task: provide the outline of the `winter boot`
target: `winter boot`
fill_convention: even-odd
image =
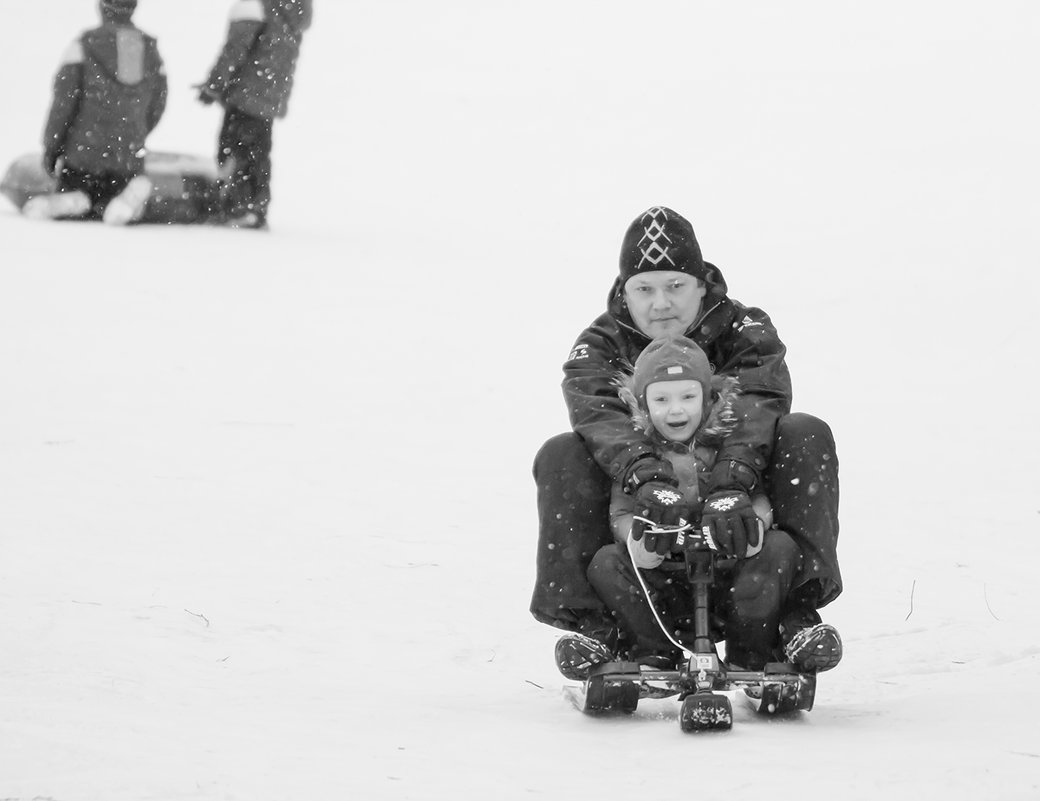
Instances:
[[[112,225],[125,225],[139,220],[142,216],[152,191],[152,182],[147,176],[139,175],[131,180],[123,191],[109,202],[103,213],[103,222]]]
[[[84,217],[91,211],[91,202],[88,196],[82,192],[70,192],[38,195],[28,199],[22,208],[22,214],[28,218],[40,220],[47,220]]]
[[[555,658],[558,669],[565,678],[577,681],[584,681],[593,667],[614,660],[614,653],[610,646],[599,640],[573,632],[560,637],[555,646]]]
[[[811,609],[800,609],[786,615],[780,626],[780,640],[786,660],[805,672],[821,672],[835,668],[842,658],[843,647],[841,639],[835,627],[829,624],[823,623],[818,612]]]
[[[265,218],[261,215],[254,211],[247,211],[242,214],[228,218],[225,224],[229,227],[238,229],[267,230],[268,226]]]

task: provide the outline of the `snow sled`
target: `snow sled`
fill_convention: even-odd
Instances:
[[[677,642],[668,632],[654,606],[646,586],[640,576],[643,591],[655,617],[668,638],[688,655],[688,660],[674,670],[654,670],[633,662],[615,661],[593,666],[583,685],[579,706],[587,715],[634,713],[641,698],[680,697],[679,723],[683,732],[728,731],[733,723],[732,703],[726,691],[742,691],[755,710],[762,715],[785,715],[813,709],[817,675],[800,671],[794,664],[777,662],[766,664],[762,670],[745,670],[728,666],[719,659],[710,623],[709,594],[716,568],[734,561],[721,558],[712,550],[701,532],[688,526],[651,529],[649,533],[676,535],[685,556],[684,562],[665,562],[666,569],[684,570],[694,593],[694,638],[692,648]]]
[[[591,716],[635,712],[641,698],[680,697],[679,724],[684,732],[718,731],[731,729],[733,721],[732,703],[726,691],[741,690],[756,711],[761,715],[780,716],[813,709],[817,677],[812,674],[800,673],[794,665],[787,663],[769,663],[760,671],[731,669],[721,662],[717,653],[694,653],[686,664],[675,670],[649,670],[637,663],[611,662],[594,667],[584,685],[581,700],[582,711]]]
[[[166,152],[149,152],[145,158],[145,174],[150,178],[153,188],[141,219],[140,223],[191,224],[209,222],[217,205],[218,191],[218,168],[213,158]],[[41,154],[29,153],[18,158],[9,166],[0,184],[0,191],[19,211],[34,196],[56,192],[57,181],[43,169]]]

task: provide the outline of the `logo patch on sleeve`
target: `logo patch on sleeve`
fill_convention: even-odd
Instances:
[[[568,358],[568,361],[587,359],[589,356],[589,345],[585,344],[577,344],[571,352]]]

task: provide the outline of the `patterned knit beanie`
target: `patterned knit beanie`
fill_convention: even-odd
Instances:
[[[646,404],[645,395],[648,385],[660,381],[693,380],[699,382],[702,388],[705,409],[712,403],[712,370],[704,351],[690,339],[680,336],[655,338],[641,353],[635,362],[631,388],[636,399],[645,408]]]
[[[633,221],[627,230],[623,240],[619,262],[622,285],[636,274],[658,270],[683,272],[709,283],[713,283],[714,271],[704,261],[691,224],[679,214],[665,207],[652,207]]]

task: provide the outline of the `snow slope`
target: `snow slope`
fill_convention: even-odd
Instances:
[[[318,4],[289,118],[277,126],[272,233],[32,223],[0,208],[0,799],[71,801],[642,797],[910,799],[1040,798],[1040,608],[1034,595],[1040,503],[1035,485],[1038,204],[1037,9],[1031,2],[776,3],[389,1]],[[725,270],[734,297],[768,309],[789,346],[798,407],[831,421],[841,455],[844,594],[825,614],[845,635],[847,659],[821,680],[815,711],[795,721],[760,721],[741,706],[732,733],[700,738],[680,734],[674,702],[646,703],[631,720],[589,720],[569,706],[551,658],[556,633],[528,617],[536,525],[530,462],[541,441],[566,427],[558,370],[576,334],[602,309],[625,225],[653,204],[668,204],[692,218],[706,256]],[[18,34],[0,52],[0,162],[38,146],[52,74],[68,39],[93,22],[93,2],[22,3]],[[219,113],[193,104],[189,85],[203,77],[223,33],[225,4],[204,0],[142,2],[138,23],[159,37],[174,93],[152,147],[209,153]]]

